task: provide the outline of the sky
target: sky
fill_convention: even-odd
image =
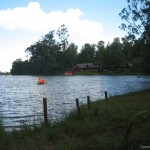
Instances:
[[[25,52],[26,48],[30,46],[40,40],[44,35],[53,30],[57,31],[57,30],[63,23],[67,27],[69,34],[68,41],[74,43],[78,46],[78,51],[80,52],[82,46],[86,43],[93,44],[97,44],[99,40],[105,41],[105,45],[109,42],[111,43],[116,36],[121,38],[126,35],[125,31],[121,30],[119,27],[123,21],[121,19],[119,15],[121,11],[127,4],[127,0],[0,0],[0,71],[5,72],[9,72],[12,67],[12,62],[19,58],[23,60],[28,59]]]

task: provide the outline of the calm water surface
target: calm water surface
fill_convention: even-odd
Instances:
[[[85,103],[87,95],[89,95],[93,101],[99,99],[104,99],[104,91],[108,91],[109,96],[117,95],[146,89],[150,89],[150,76],[131,76],[133,75],[127,76],[124,75],[120,76],[100,76],[96,75],[88,76],[46,76],[44,77],[47,83],[48,84],[42,85],[37,85],[38,76],[6,76],[0,76],[0,117],[8,117],[19,116],[17,117],[28,115],[43,115],[43,98],[47,98],[48,108],[48,113],[49,119],[53,121],[62,118],[64,114],[75,108],[75,98],[79,98],[80,102]],[[3,118],[3,124],[7,126],[19,124],[18,123],[22,119],[17,119]]]

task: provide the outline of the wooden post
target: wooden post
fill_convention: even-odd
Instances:
[[[77,97],[76,100],[76,104],[78,115],[80,115],[80,110],[79,101]]]
[[[43,98],[43,105],[44,117],[44,123],[46,126],[48,122],[47,113],[47,98]]]
[[[105,101],[109,100],[108,99],[107,91],[105,91]]]
[[[88,109],[92,108],[91,107],[90,100],[90,96],[87,96],[87,101]]]

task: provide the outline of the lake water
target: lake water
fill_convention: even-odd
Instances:
[[[111,76],[100,75],[84,76],[44,76],[45,80],[46,80],[47,84],[43,85],[37,85],[37,81],[40,76],[13,76],[10,75],[6,76],[0,76],[0,117],[4,117],[2,120],[4,126],[10,126],[19,125],[22,119],[18,117],[29,115],[43,115],[43,98],[47,98],[48,110],[48,116],[51,121],[55,121],[63,117],[67,113],[71,110],[75,108],[75,99],[78,98],[81,103],[86,103],[86,98],[88,94],[92,101],[99,99],[104,99],[104,91],[108,91],[108,96],[118,95],[131,92],[147,89],[150,89],[150,76],[135,76],[131,75]],[[13,118],[14,116],[19,118]]]

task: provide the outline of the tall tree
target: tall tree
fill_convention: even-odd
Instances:
[[[71,68],[76,64],[77,60],[77,49],[78,47],[73,43],[71,43],[68,47],[62,54],[62,61],[64,64],[65,69],[67,69]]]
[[[150,39],[150,1],[148,0],[127,0],[127,7],[123,8],[123,9],[119,15],[120,15],[122,19],[126,21],[126,23],[122,23],[120,27],[121,29],[126,30],[127,30],[128,34],[130,38],[135,39],[136,35],[142,36],[146,39]]]
[[[68,39],[67,39],[69,36],[68,31],[65,25],[64,24],[60,26],[57,32],[57,34],[60,40],[59,44],[61,48],[62,51],[65,51],[67,47],[68,43]]]
[[[95,45],[91,45],[88,43],[87,43],[82,47],[80,55],[80,62],[83,63],[93,63],[94,62],[95,54]]]
[[[126,21],[126,24],[124,23],[121,24],[121,29],[125,30],[128,32],[128,36],[125,37],[135,42],[134,43],[134,48],[136,51],[136,53],[135,53],[139,59],[138,58],[138,62],[140,62],[138,67],[141,68],[143,68],[143,71],[150,72],[150,51],[148,47],[149,47],[150,39],[150,1],[148,0],[127,0],[128,6],[121,11],[120,15],[122,19]],[[136,38],[137,36],[137,40],[135,40]]]
[[[100,66],[104,66],[104,62],[102,61],[102,57],[103,57],[106,50],[105,47],[105,42],[103,41],[98,41],[96,54],[95,55],[95,63]]]
[[[134,46],[133,48],[134,44],[133,41],[128,41],[128,39],[126,38],[122,38],[123,46],[123,51],[125,58],[126,65],[127,64],[129,64],[131,60],[134,56]]]
[[[97,48],[99,49],[103,49],[105,46],[105,42],[101,40],[102,41],[98,41]]]
[[[11,74],[18,75],[24,75],[29,74],[29,64],[28,66],[29,62],[26,60],[27,61],[22,61],[22,59],[18,58],[20,59],[16,59],[12,64]]]
[[[59,39],[57,37],[57,42],[54,36],[55,35],[55,31],[54,30],[49,32],[49,33],[44,36],[37,42],[28,47],[27,48],[25,51],[29,57],[29,61],[26,61],[29,63],[22,62],[22,60],[18,60],[14,61],[12,68],[12,73],[15,74],[19,74],[19,69],[22,75],[23,72],[20,66],[25,67],[27,68],[24,64],[23,66],[22,64],[26,63],[28,67],[28,72],[30,74],[50,74],[63,71],[68,65],[65,65],[66,62],[65,62],[63,57],[65,56],[66,61],[69,61],[69,65],[71,65],[72,64],[69,59],[75,57],[76,53],[76,47],[75,49],[71,48],[71,45],[68,49],[68,41],[67,39],[69,35],[68,36],[68,31],[65,25],[61,25],[56,34],[58,35]]]
[[[59,46],[54,38],[54,31],[50,31],[49,33],[44,36],[41,40],[32,45],[26,49],[26,52],[31,56],[29,61],[32,67],[31,74],[50,74],[50,72],[52,72],[56,71],[58,67],[57,66],[57,61],[59,53]]]
[[[108,46],[107,47],[107,62],[106,62],[108,66],[114,66],[116,68],[119,66],[124,64],[125,59],[122,46],[122,43],[121,43],[119,38],[117,37],[118,38],[114,38],[113,42]]]

